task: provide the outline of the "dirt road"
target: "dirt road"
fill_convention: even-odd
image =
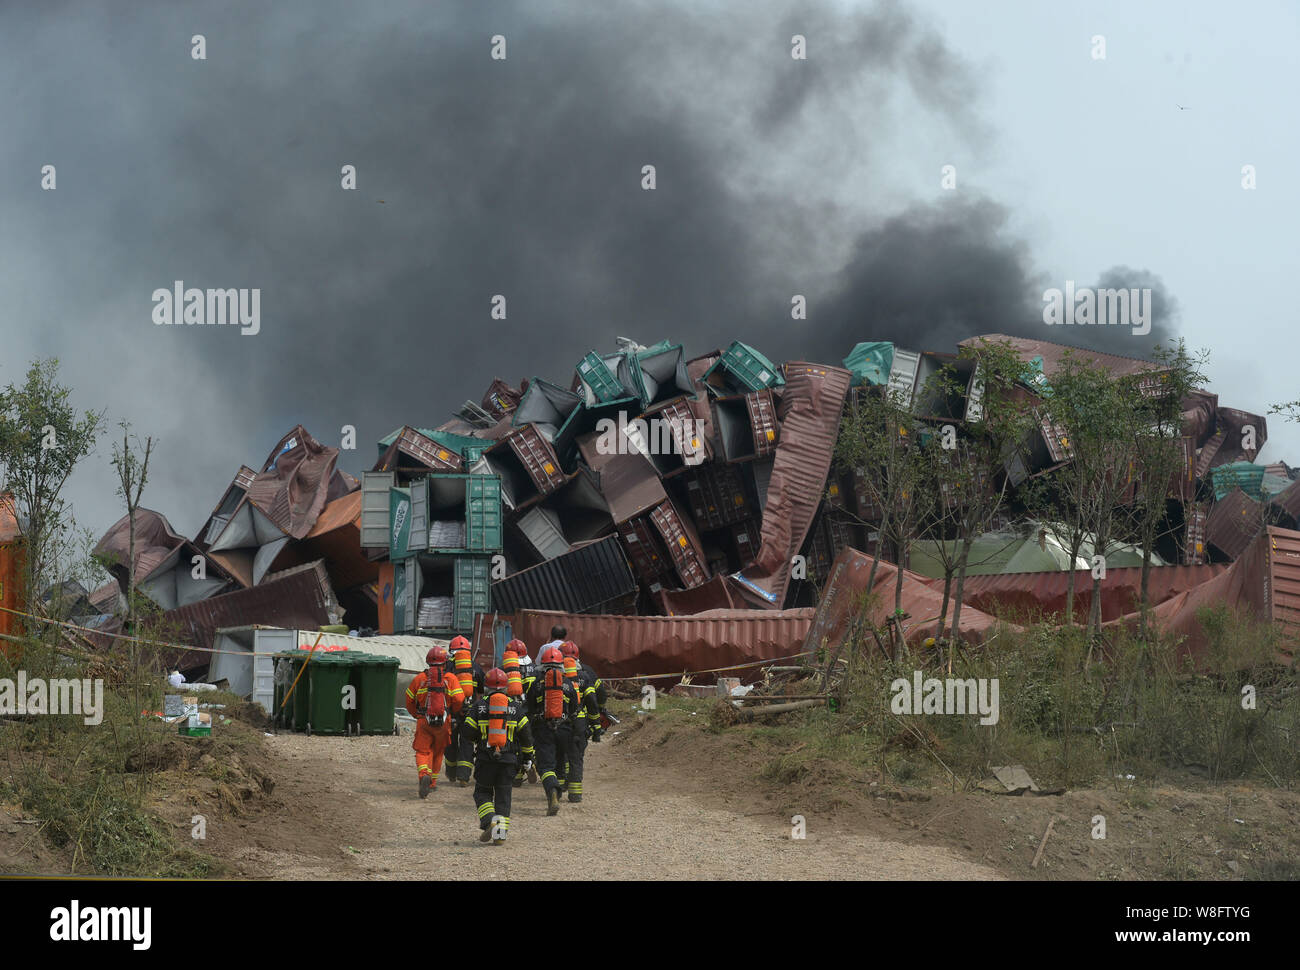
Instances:
[[[245,875],[260,878],[337,878],[388,879],[438,877],[488,878],[523,874],[529,878],[638,879],[997,879],[997,871],[964,860],[946,849],[884,841],[822,829],[815,814],[808,815],[806,839],[791,839],[791,820],[746,792],[719,792],[704,774],[708,765],[647,768],[616,738],[588,746],[585,799],[581,804],[564,803],[558,817],[547,818],[540,784],[516,788],[509,839],[504,846],[480,845],[471,791],[440,781],[438,790],[425,801],[418,800],[411,737],[326,738],[284,734],[266,741],[278,761],[276,799],[289,810],[269,818],[228,821],[210,830],[210,845]]]

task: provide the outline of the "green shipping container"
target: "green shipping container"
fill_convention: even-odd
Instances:
[[[399,662],[396,658],[351,652],[353,656],[352,683],[356,690],[357,706],[353,723],[355,732],[365,734],[393,734],[395,725],[395,702]]]
[[[853,374],[853,386],[867,385],[880,386],[887,384],[893,361],[894,347],[891,342],[862,342],[857,344],[843,362],[844,366]]]
[[[1238,461],[1219,466],[1211,470],[1213,488],[1216,500],[1221,500],[1237,486],[1251,498],[1259,499],[1262,495],[1262,485],[1265,472],[1265,467],[1248,461]]]
[[[593,351],[583,357],[577,367],[578,375],[590,390],[598,403],[607,403],[624,397],[626,393],[622,385],[597,352]]]
[[[344,707],[345,689],[349,686],[352,670],[352,662],[346,652],[317,653],[308,666],[305,678],[311,683],[307,702],[308,714],[305,726],[308,733],[323,734],[345,734],[349,711]]]
[[[501,483],[497,476],[472,475],[467,482],[466,517],[466,541],[468,549],[475,552],[492,553],[500,551],[503,547]]]
[[[457,558],[455,564],[455,584],[454,617],[455,629],[463,634],[472,632],[476,614],[490,612],[491,557],[481,556],[463,556]]]
[[[756,350],[739,341],[734,341],[704,376],[706,380],[721,367],[731,378],[731,382],[751,392],[785,384],[777,366]]]

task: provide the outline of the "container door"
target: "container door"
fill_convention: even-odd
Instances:
[[[427,478],[411,481],[409,488],[410,496],[410,517],[409,536],[405,548],[411,552],[427,550],[430,529],[429,514],[429,484]]]
[[[408,552],[411,530],[410,514],[411,510],[411,500],[409,488],[392,488],[389,493],[390,504],[389,554],[391,559],[404,558]]]
[[[471,550],[481,552],[496,552],[502,550],[502,520],[501,479],[495,476],[475,475],[467,482],[466,535],[466,546]]]
[[[400,633],[414,631],[417,626],[418,605],[422,576],[417,559],[411,559],[404,562],[396,563],[394,573],[394,606],[395,626]]]
[[[459,556],[455,564],[455,592],[454,617],[455,629],[463,634],[472,631],[475,617],[479,613],[490,613],[490,558],[477,556]]]
[[[362,472],[361,544],[363,548],[383,549],[389,546],[389,534],[390,504],[389,493],[394,484],[394,474],[390,472]]]

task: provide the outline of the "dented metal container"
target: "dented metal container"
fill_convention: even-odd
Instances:
[[[692,472],[686,479],[686,493],[692,516],[697,524],[704,529],[717,529],[745,519],[756,513],[739,474],[733,467],[723,464],[709,464]]]
[[[720,398],[715,401],[715,427],[723,449],[723,457],[730,462],[748,461],[773,455],[779,443],[779,425],[775,400],[770,389],[752,393]]]
[[[506,614],[521,609],[560,610],[573,613],[599,612],[604,613],[622,612],[636,594],[637,584],[617,536],[611,536],[576,547],[542,564],[523,570],[491,585],[493,608]]]
[[[440,443],[421,430],[407,425],[379,441],[384,450],[377,466],[378,471],[414,472],[433,471],[462,472],[466,466],[461,453]]]
[[[648,459],[663,480],[674,477],[709,460],[711,453],[703,428],[685,398],[678,398],[650,408],[628,425],[630,444]]]
[[[500,477],[502,499],[508,508],[519,510],[559,488],[566,480],[558,458],[551,445],[534,425],[525,425],[513,430],[500,441],[484,452],[483,459],[488,470]]]
[[[709,575],[702,549],[692,527],[669,500],[656,507],[650,514],[650,518],[662,538],[681,581],[682,588],[689,589],[708,581]]]
[[[784,380],[778,367],[755,349],[735,340],[703,376],[706,386],[715,394],[755,391],[785,384]]]
[[[672,572],[672,565],[662,540],[645,515],[640,515],[618,524],[618,531],[628,557],[641,581],[649,587]]]

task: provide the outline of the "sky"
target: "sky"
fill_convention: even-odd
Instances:
[[[1209,352],[1208,374],[1222,404],[1258,413],[1299,395],[1291,362],[1296,318],[1284,295],[1296,268],[1300,126],[1295,125],[1300,7],[1290,3],[1211,4],[796,0],[622,2],[247,0],[202,3],[121,1],[0,5],[0,385],[19,381],[33,358],[57,356],[74,401],[157,441],[145,503],[193,536],[242,463],[259,467],[278,438],[299,422],[326,445],[354,426],[358,445],[339,460],[354,475],[374,463],[376,440],[399,425],[437,426],[466,398],[477,401],[493,378],[544,377],[567,386],[579,358],[622,337],[682,341],[691,357],[742,339],[774,358],[838,362],[862,339],[943,352],[965,337],[998,331],[1141,357],[1172,337]],[[1067,282],[1151,288],[1156,325],[1143,337],[1124,327],[1047,328],[1042,293]],[[184,286],[259,290],[260,327],[156,325],[154,292]],[[79,523],[100,535],[121,515],[106,436],[67,486]],[[1264,459],[1300,462],[1300,428],[1271,417]],[[793,296],[806,298],[807,319],[791,319]],[[506,319],[491,317],[496,295],[505,296]],[[806,57],[792,58],[793,36],[804,37]]]

